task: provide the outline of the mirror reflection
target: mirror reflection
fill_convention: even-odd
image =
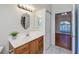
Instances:
[[[21,19],[21,24],[24,29],[28,29],[30,26],[30,15],[26,13],[24,14],[22,14]]]

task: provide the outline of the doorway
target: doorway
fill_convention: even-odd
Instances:
[[[70,11],[68,12],[64,12],[55,14],[55,45],[69,50],[72,50],[72,12]]]

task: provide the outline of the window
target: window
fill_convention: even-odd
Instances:
[[[66,21],[61,21],[60,24],[60,32],[69,33],[70,33],[70,22]]]

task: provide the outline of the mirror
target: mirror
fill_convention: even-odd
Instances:
[[[71,29],[70,31],[70,22],[68,21],[61,21],[60,24],[60,32],[70,33]]]
[[[24,14],[22,14],[21,19],[21,24],[24,29],[28,29],[30,26],[30,15],[26,13]]]

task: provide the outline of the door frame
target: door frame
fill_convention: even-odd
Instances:
[[[66,11],[67,13],[71,13],[71,21],[70,19],[71,27],[71,31],[72,39],[71,37],[72,41],[71,46],[72,50],[71,50],[73,54],[73,30],[72,26],[73,18],[73,11]],[[66,12],[59,12],[61,13],[56,13],[55,16],[55,24],[56,24],[56,14],[58,14],[58,15]],[[55,31],[55,36],[56,34],[56,30]],[[55,25],[55,29],[56,29],[56,25]],[[55,39],[56,39],[56,38],[55,37]]]

